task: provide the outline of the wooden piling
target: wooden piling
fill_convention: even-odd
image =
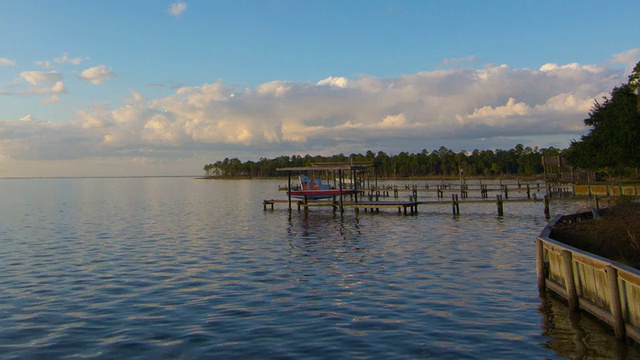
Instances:
[[[503,204],[502,195],[496,195],[496,200],[498,216],[502,216],[504,215]]]
[[[538,237],[535,242],[536,250],[536,267],[538,287],[540,293],[543,294],[546,292],[546,273],[544,257],[544,245],[542,241]]]
[[[545,195],[544,198],[544,213],[545,215],[549,215],[550,214],[549,203],[550,202],[549,199],[548,195]]]
[[[459,215],[460,211],[459,210],[459,204],[458,195],[456,194],[452,194],[452,210],[454,215]]]
[[[570,311],[575,312],[579,309],[579,305],[578,300],[575,284],[573,272],[572,255],[571,251],[565,249],[561,252],[565,284],[565,288],[567,295],[568,304]]]
[[[610,310],[616,339],[623,339],[625,336],[625,325],[623,317],[618,283],[618,276],[617,269],[610,265],[607,265],[605,269],[609,294]]]

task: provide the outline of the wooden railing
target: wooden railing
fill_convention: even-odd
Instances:
[[[592,211],[578,214],[564,216],[560,215],[551,220],[536,240],[538,288],[542,293],[549,290],[559,295],[567,300],[571,311],[585,310],[613,327],[616,338],[621,339],[626,336],[640,343],[640,271],[636,269],[625,265],[578,249],[557,241],[550,238],[552,227],[559,223],[574,222],[593,217]]]
[[[629,196],[640,196],[640,186],[634,185],[609,185],[601,184],[599,185],[575,185],[573,190],[574,196],[618,196],[622,195]]]

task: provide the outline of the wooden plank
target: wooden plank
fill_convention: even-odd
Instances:
[[[580,308],[585,310],[611,326],[613,326],[613,320],[610,312],[604,309],[584,298],[579,298],[579,304]]]
[[[574,194],[577,196],[590,196],[589,186],[587,185],[575,185],[574,190]]]
[[[549,264],[549,278],[563,285],[564,287],[565,282],[563,270],[562,265],[562,258],[560,252],[552,251],[548,252]]]
[[[566,300],[567,298],[566,289],[565,291],[564,285],[558,283],[550,279],[547,279],[546,284],[546,288],[547,288],[552,291]]]
[[[608,195],[607,185],[590,185],[590,187],[591,195],[606,196]]]
[[[611,264],[610,262],[603,261],[604,258],[594,258],[594,256],[588,253],[578,252],[573,251],[573,258],[574,260],[589,266],[595,269],[604,271],[607,266]]]
[[[630,323],[635,326],[640,327],[640,287],[622,280],[619,285],[621,289],[621,304],[623,315],[628,323]],[[619,277],[621,272],[618,272]]]
[[[627,323],[626,325],[625,323],[625,332],[627,336],[633,339],[637,342],[640,343],[640,328],[639,328]]]
[[[596,269],[585,264],[576,263],[578,269],[577,271],[579,279],[577,292],[582,297],[604,308],[610,308],[608,292],[606,292],[607,286],[607,279],[604,270]]]
[[[618,266],[613,266],[615,267],[619,270],[618,273],[618,277],[624,280],[625,281],[640,287],[640,275],[639,273],[635,273],[629,272],[629,270],[622,268]],[[629,269],[632,270],[634,269]]]

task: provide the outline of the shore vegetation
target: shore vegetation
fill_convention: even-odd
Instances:
[[[598,217],[580,221],[570,224],[557,225],[552,229],[551,238],[582,250],[640,269],[640,203],[632,201],[630,197],[620,197],[615,205],[601,211]]]
[[[352,154],[348,155],[340,154],[331,156],[307,155],[280,156],[272,159],[262,158],[258,161],[249,161],[243,162],[237,158],[227,158],[204,166],[205,177],[236,177],[240,176],[259,177],[274,177],[283,176],[275,169],[285,167],[300,167],[309,166],[313,163],[340,162],[348,163],[371,162],[376,163],[378,176],[382,178],[411,178],[444,177],[457,178],[461,176],[468,177],[531,176],[535,176],[543,174],[542,156],[561,156],[561,150],[552,147],[548,148],[527,147],[520,144],[509,150],[479,150],[455,152],[443,146],[436,150],[430,151],[425,149],[418,153],[402,152],[396,155],[390,155],[382,151],[375,153],[370,150],[363,154]]]

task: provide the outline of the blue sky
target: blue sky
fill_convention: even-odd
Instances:
[[[627,79],[631,69],[639,60],[640,1],[548,1],[142,1],[0,1],[0,177],[25,176],[179,175],[198,174],[204,164],[232,156],[245,160],[289,154],[324,154],[434,150],[444,145],[456,151],[492,148],[508,149],[518,145],[565,148],[587,130],[582,122],[593,102]]]

